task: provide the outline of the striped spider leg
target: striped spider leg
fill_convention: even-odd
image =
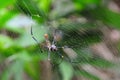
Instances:
[[[31,31],[31,35],[33,39],[34,41],[35,39],[35,41],[38,45],[39,46],[39,41],[34,37],[32,27],[31,25],[31,29],[30,33]],[[43,51],[39,48],[39,50],[42,54]]]

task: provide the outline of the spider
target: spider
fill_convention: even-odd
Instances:
[[[74,46],[69,46],[69,47],[65,45],[66,46],[58,47],[56,43],[61,40],[62,36],[63,36],[63,32],[60,30],[55,29],[53,33],[53,38],[52,42],[50,42],[48,34],[44,34],[45,42],[44,49],[45,47],[48,51],[48,58],[47,58],[49,62],[51,60],[50,55],[51,57],[51,52],[54,52],[52,53],[56,52],[58,55],[60,59],[62,59],[60,63],[57,64],[60,64],[63,60],[64,57],[64,61],[65,60],[71,63],[79,63],[79,61],[74,61],[74,59],[76,59],[78,55],[77,54],[74,50],[70,49],[73,48],[78,47],[78,45]],[[58,50],[61,48],[66,54],[67,52],[67,57],[63,56],[61,53],[60,54]],[[32,26],[31,28],[31,35],[33,39],[38,43],[36,44],[39,44],[38,40],[34,37],[32,29]],[[40,50],[42,54],[43,51]],[[68,34],[67,35],[68,37]]]
[[[50,42],[48,34],[44,34],[44,38],[45,38],[45,45],[44,46],[48,50],[48,59],[49,61],[52,60],[50,59],[50,54],[51,52],[54,52],[58,50],[58,48],[64,48],[64,47],[58,47],[56,46],[56,43],[58,40],[60,40],[62,33],[61,31],[59,31],[60,32],[60,34],[59,33],[57,33],[57,30],[55,30],[54,34],[53,34],[53,40],[52,43]],[[33,39],[37,42],[37,44],[39,44],[38,40],[34,37],[34,35],[33,35],[32,27],[31,27],[31,35]],[[57,52],[58,55],[63,59],[64,56]],[[41,51],[41,52],[43,52]],[[61,35],[60,34],[61,34]]]

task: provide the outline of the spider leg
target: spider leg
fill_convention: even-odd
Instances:
[[[56,29],[53,34],[53,39],[52,44],[56,44],[55,38],[56,36]]]
[[[63,60],[64,56],[62,55],[58,52],[57,53],[61,59],[61,60],[57,65],[61,64]]]
[[[48,51],[48,60],[50,60],[50,51]]]
[[[39,43],[38,40],[34,37],[32,29],[32,25],[31,27],[31,35],[32,37],[38,45],[39,47]],[[39,49],[42,54],[43,51]]]
[[[52,44],[56,44],[56,43],[58,40],[62,35],[60,32],[62,31],[58,31],[60,30],[55,29],[53,35],[53,39]]]
[[[56,45],[56,42],[54,37],[52,43],[52,44]]]
[[[60,49],[69,48],[74,48],[74,46],[69,46],[71,47],[65,46],[61,46],[63,47],[57,47],[58,49],[62,48]]]
[[[37,42],[38,45],[39,43],[35,37],[34,36],[32,30],[32,26],[31,29],[31,35],[33,39]]]
[[[77,60],[79,61],[73,60],[75,59],[66,58],[67,61],[71,63],[80,63],[82,61]],[[79,46],[73,46],[67,47],[69,46],[65,46],[61,47],[56,47],[59,48],[63,48],[61,49],[68,48],[72,48],[77,47]],[[61,54],[58,55],[63,56]],[[65,58],[64,57],[64,59],[65,59]]]
[[[54,39],[53,38],[52,44],[54,44],[55,46],[56,43]]]
[[[63,58],[65,56],[61,55],[58,51],[57,54],[61,57],[59,58]]]
[[[58,52],[56,52],[56,55],[59,56],[60,59],[58,59],[58,57],[53,57],[52,61],[53,60],[53,62],[51,62],[51,63],[53,67],[53,68],[57,68],[55,67],[59,65],[62,63],[63,59],[62,55]],[[55,59],[57,58],[57,60]]]

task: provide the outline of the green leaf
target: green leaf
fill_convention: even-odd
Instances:
[[[52,0],[39,0],[39,5],[40,9],[44,10],[44,12],[48,13],[50,9],[51,5],[50,7],[51,1]]]
[[[90,80],[101,80],[99,78],[83,70],[77,70],[76,73],[77,71],[77,75],[83,76],[89,79]]]
[[[34,16],[38,15],[40,20],[45,21],[43,20],[47,19],[47,17],[45,13],[41,8],[40,10],[36,2],[35,4],[35,1],[31,0],[17,0],[16,5],[18,9],[19,10],[26,14],[30,16]]]
[[[9,61],[22,60],[24,62],[28,62],[32,60],[32,58],[26,51],[22,51],[17,54],[12,55],[8,58],[8,62]]]
[[[30,62],[32,59],[32,58],[26,51],[22,51],[17,54],[15,54],[7,58],[5,62],[8,62],[10,64],[8,66],[10,67],[7,67],[2,76],[2,80],[9,80],[11,76],[12,78],[12,75],[14,79],[17,80],[22,80],[23,72],[25,64],[26,63]]]
[[[28,75],[34,80],[34,79],[37,80],[38,80],[39,76],[39,70],[38,72],[39,66],[37,69],[36,65],[38,65],[38,62],[34,62],[32,61],[30,62],[25,64],[25,70]]]
[[[61,75],[62,73],[63,80],[71,80],[71,79],[73,75],[73,69],[71,65],[65,62],[62,62],[59,67],[60,67]]]
[[[0,10],[1,11],[0,18],[0,27],[3,27],[7,22],[8,21],[14,16],[16,15],[16,13],[11,11],[7,11],[4,9],[2,10]]]
[[[90,63],[91,65],[99,67],[104,68],[112,67],[114,64],[114,63],[107,61],[101,58],[94,58],[96,59],[92,59],[89,61],[89,65]]]
[[[94,7],[96,5],[100,4],[101,1],[99,0],[73,0],[75,7],[77,10],[85,9],[87,6],[92,7],[93,6]]]
[[[2,35],[0,35],[0,47],[1,49],[5,49],[13,45],[13,40],[10,38],[6,36]]]
[[[9,80],[11,76],[12,77],[14,74],[14,79],[17,80],[22,80],[23,66],[23,62],[21,61],[16,61],[11,64],[9,66],[4,72],[2,76],[1,80]]]
[[[98,19],[98,20],[102,21],[104,23],[111,26],[115,28],[120,29],[120,14],[119,13],[114,12],[106,8],[102,8],[102,7],[100,7],[90,11],[86,14],[88,16],[88,14],[89,14],[89,16],[91,16],[92,18]],[[89,14],[90,13],[90,14]]]
[[[4,1],[6,0],[0,0],[1,6],[0,4],[0,9],[11,5],[14,4],[15,0],[10,0]]]

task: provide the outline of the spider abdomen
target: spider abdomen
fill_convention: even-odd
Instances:
[[[51,45],[50,50],[53,51],[57,51],[57,47],[55,45]]]

